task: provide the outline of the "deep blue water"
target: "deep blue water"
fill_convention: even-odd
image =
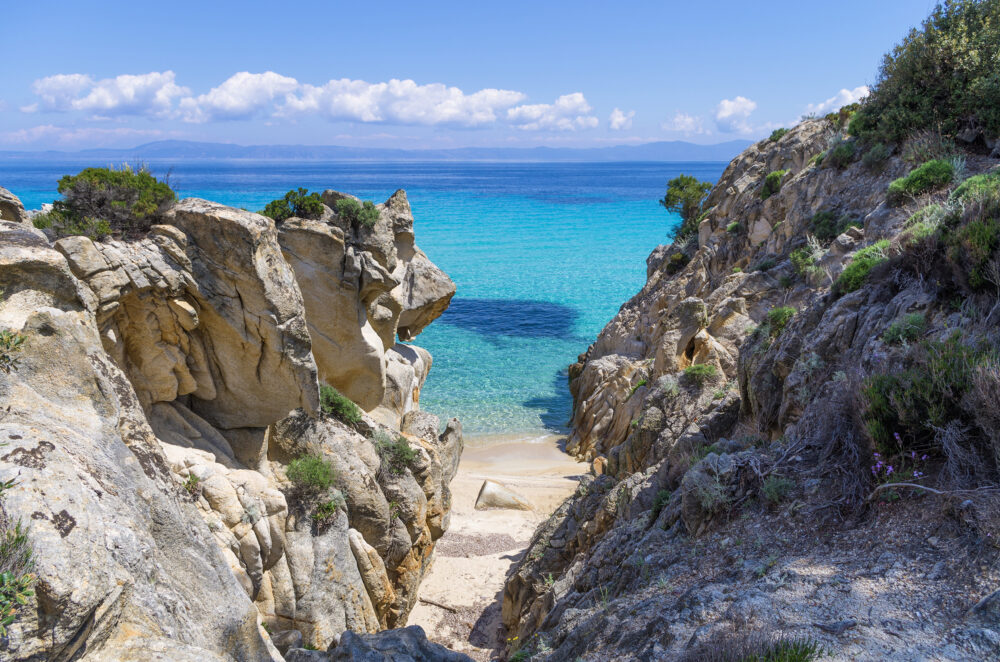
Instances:
[[[342,190],[380,203],[398,188],[405,188],[414,211],[417,244],[456,281],[458,291],[448,311],[415,340],[432,353],[435,363],[421,397],[421,407],[442,416],[459,416],[468,435],[514,434],[532,436],[564,429],[572,407],[566,383],[566,368],[645,281],[645,258],[655,246],[666,241],[678,221],[657,204],[667,180],[683,172],[714,182],[722,173],[724,163],[381,163],[238,161],[148,163],[157,176],[170,171],[170,183],[181,197],[194,196],[255,210],[294,187]],[[29,209],[54,200],[57,178],[98,162],[0,161],[0,184],[17,194]]]

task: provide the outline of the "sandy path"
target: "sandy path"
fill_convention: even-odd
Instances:
[[[456,613],[419,601],[407,623],[421,625],[431,639],[483,661],[490,660],[498,635],[501,593],[507,572],[524,551],[534,530],[576,487],[577,477],[588,470],[588,464],[576,462],[558,448],[556,436],[540,441],[502,441],[486,446],[466,446],[457,474],[451,485],[453,496],[450,529],[437,543],[434,564],[420,586],[420,597],[455,608]],[[478,512],[473,508],[480,488],[486,477],[501,482],[534,505],[535,511],[496,510]]]

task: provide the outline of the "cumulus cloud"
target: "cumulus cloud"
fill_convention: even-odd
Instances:
[[[60,145],[74,145],[97,142],[129,141],[134,142],[136,138],[151,139],[164,137],[169,134],[159,130],[145,130],[122,127],[114,128],[92,127],[62,127],[51,125],[41,125],[33,127],[0,133],[0,142],[11,144],[23,144],[42,143]]]
[[[704,126],[704,121],[702,117],[686,114],[681,112],[677,112],[672,120],[663,123],[661,126],[665,131],[672,131],[681,132],[688,135],[705,134],[710,133]]]
[[[452,125],[472,127],[505,123],[527,130],[541,129],[563,131],[597,127],[598,119],[590,114],[591,108],[582,93],[565,94],[551,104],[524,104],[527,95],[517,91],[488,88],[471,93],[439,83],[421,84],[409,79],[372,83],[344,78],[314,85],[270,71],[261,73],[239,72],[205,93],[197,95],[176,83],[174,72],[166,71],[96,80],[87,74],[60,74],[36,80],[32,88],[39,100],[20,109],[25,112],[47,111],[52,112],[84,111],[103,118],[119,115],[145,115],[160,118],[173,118],[192,123],[247,119],[256,116],[278,119],[312,115],[335,121],[412,125]],[[634,114],[615,110],[611,117],[613,128],[629,128]]]
[[[859,101],[868,95],[870,90],[867,86],[860,86],[853,89],[842,89],[834,96],[820,103],[807,105],[807,114],[824,114],[838,110],[842,107]]]
[[[743,96],[738,96],[733,99],[723,99],[716,108],[715,121],[720,131],[727,133],[746,133],[753,130],[748,121],[749,116],[757,107],[757,103]]]
[[[561,96],[552,104],[543,104],[521,105],[507,110],[507,118],[513,125],[525,130],[538,130],[545,129],[565,131],[590,128],[595,128],[599,122],[598,118],[588,114],[592,109],[581,92]]]
[[[627,130],[631,129],[633,119],[635,115],[635,110],[626,113],[616,107],[612,112],[609,118],[609,128],[612,130]]]
[[[467,95],[461,89],[437,83],[421,85],[412,80],[392,80],[380,83],[370,83],[360,80],[341,79],[330,81],[323,86],[303,85],[298,93],[288,96],[285,103],[277,112],[281,115],[301,113],[316,113],[333,120],[433,125],[438,124],[455,124],[465,126],[478,126],[495,122],[499,112],[525,100],[525,95],[514,90],[486,89]]]
[[[31,89],[39,98],[39,102],[21,108],[24,112],[47,111],[63,112],[70,111],[81,111],[94,113],[98,115],[139,115],[166,116],[173,108],[175,100],[191,92],[187,89],[176,84],[174,71],[168,71],[134,75],[120,75],[116,77],[96,80],[89,75],[79,74],[60,74],[36,80]]]

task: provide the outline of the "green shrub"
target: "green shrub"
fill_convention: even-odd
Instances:
[[[891,154],[890,148],[884,143],[876,143],[869,147],[866,151],[862,158],[862,164],[870,170],[877,171],[881,169],[889,158]]]
[[[761,199],[765,200],[779,192],[781,188],[783,179],[789,170],[779,170],[769,173],[765,178],[760,194]]]
[[[915,341],[923,335],[927,326],[927,322],[924,315],[920,313],[906,314],[901,320],[894,321],[888,328],[883,336],[883,341],[889,344],[896,344],[909,343]]]
[[[854,160],[856,152],[856,141],[841,139],[836,141],[827,152],[825,163],[838,169],[844,169]]]
[[[970,415],[963,410],[962,402],[978,367],[997,362],[995,351],[978,349],[963,343],[957,331],[945,341],[924,341],[911,346],[900,368],[870,375],[862,384],[862,419],[872,441],[880,451],[887,454],[911,449],[940,449],[936,442],[936,429],[942,429],[953,420],[972,424]]]
[[[288,191],[283,198],[271,201],[259,213],[272,219],[278,224],[292,217],[311,219],[319,219],[323,213],[323,201],[317,192],[309,193],[307,188],[300,188]]]
[[[183,485],[183,487],[188,494],[194,495],[200,492],[200,480],[195,474],[189,474]]]
[[[702,385],[708,381],[714,380],[717,374],[716,366],[709,364],[694,364],[684,369],[684,376],[699,385]]]
[[[979,199],[986,197],[1000,197],[1000,173],[993,173],[981,174],[970,177],[964,181],[954,190],[950,196],[950,200],[961,201],[967,201]]]
[[[59,180],[58,190],[63,198],[54,202],[52,211],[37,222],[48,225],[60,236],[84,234],[95,238],[102,238],[114,231],[133,236],[147,231],[177,196],[167,183],[159,181],[144,167],[134,169],[127,164],[119,168],[86,168],[76,175],[66,175]]]
[[[659,516],[662,511],[669,503],[672,497],[671,491],[665,489],[661,489],[657,493],[652,506],[652,517],[651,519],[655,521]]]
[[[810,639],[797,639],[779,638],[747,628],[738,631],[730,630],[722,630],[686,651],[678,658],[679,662],[813,662],[827,654],[819,643]]]
[[[943,188],[952,182],[955,174],[954,166],[951,162],[943,160],[931,160],[911,171],[907,176],[893,181],[890,185],[888,191],[888,200],[890,204],[898,205],[911,198]]]
[[[773,268],[776,264],[776,260],[772,258],[768,257],[760,261],[753,267],[753,271],[758,272],[765,272]]]
[[[1000,135],[1000,80],[995,73],[1000,69],[1000,0],[955,0],[937,5],[920,29],[913,29],[884,59],[878,76],[860,110],[851,120],[849,132],[867,141],[897,142],[922,129],[940,129],[945,135],[954,136],[971,125],[981,126],[990,137]]]
[[[346,506],[346,501],[342,492],[336,489],[332,491],[330,499],[316,506],[311,518],[319,527],[323,527],[331,523],[337,515],[338,510]]]
[[[677,177],[668,181],[665,196],[659,202],[668,212],[677,213],[681,218],[681,223],[672,239],[676,242],[697,232],[698,225],[703,218],[703,204],[712,186],[711,182],[697,180],[694,176],[682,174]]]
[[[310,454],[302,456],[290,462],[285,472],[288,479],[296,490],[304,494],[317,495],[324,493],[334,485],[336,478],[336,474],[331,463],[319,455]]]
[[[969,284],[974,289],[979,289],[990,283],[991,275],[988,271],[992,256],[1000,241],[1000,222],[995,218],[989,218],[972,220],[950,235],[955,261],[959,262],[965,268]]]
[[[0,503],[0,637],[7,637],[7,628],[17,617],[19,608],[26,605],[33,592],[30,588],[36,578],[31,572],[34,566],[32,545],[20,520],[13,522],[8,518]],[[0,481],[0,500],[4,492],[15,485],[15,480]]]
[[[728,233],[733,234],[740,232],[741,228],[741,224],[735,221],[727,225],[726,230]]]
[[[0,330],[0,370],[9,374],[12,370],[16,370],[18,359],[16,355],[21,350],[26,338],[23,334],[8,329]]]
[[[787,478],[770,475],[763,483],[761,487],[761,493],[764,498],[772,504],[776,504],[784,500],[794,487],[794,481]]]
[[[630,390],[628,398],[632,397],[638,389],[648,384],[647,379],[643,378],[638,381]]]
[[[874,267],[888,260],[887,252],[889,245],[889,240],[881,240],[873,244],[859,250],[855,253],[852,262],[845,268],[836,281],[833,288],[838,295],[849,293],[857,290],[867,281],[868,275]]]
[[[377,452],[381,461],[381,468],[397,475],[403,474],[408,466],[416,459],[418,452],[411,447],[408,440],[400,435],[395,437],[383,431],[377,431],[373,438]]]
[[[321,385],[320,390],[320,405],[323,412],[327,414],[331,415],[349,425],[355,425],[362,420],[362,413],[358,406],[351,400],[342,394],[336,389],[327,385]]]
[[[379,211],[372,201],[365,201],[361,203],[352,198],[342,198],[336,202],[336,210],[338,215],[343,217],[351,223],[356,225],[360,225],[366,228],[372,228],[377,224],[380,215]]]
[[[667,274],[672,275],[678,272],[686,266],[690,262],[690,258],[684,252],[676,252],[667,260],[666,269]]]
[[[817,239],[825,243],[831,241],[851,227],[863,227],[862,222],[846,214],[839,214],[832,211],[824,210],[816,213],[812,218],[810,222],[812,232]]]
[[[808,165],[813,166],[819,166],[824,162],[827,155],[827,149],[810,158]]]
[[[789,133],[790,129],[785,128],[774,129],[768,140],[773,143],[777,142],[784,136]]]
[[[790,257],[793,268],[797,274],[803,277],[807,277],[817,269],[816,264],[816,260],[811,250],[807,247],[802,247],[791,252]]]
[[[790,306],[772,308],[768,313],[766,323],[770,336],[774,338],[780,335],[787,324],[793,318],[797,311]]]

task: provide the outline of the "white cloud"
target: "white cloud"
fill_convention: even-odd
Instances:
[[[34,127],[0,133],[0,142],[10,144],[23,144],[42,143],[56,145],[77,145],[87,143],[101,142],[105,144],[112,141],[121,140],[133,141],[137,138],[153,139],[169,135],[159,130],[144,130],[121,127],[117,128],[84,127],[80,128],[68,127],[62,127],[51,125],[40,125]]]
[[[581,92],[561,96],[552,104],[538,104],[517,106],[507,111],[507,118],[513,125],[525,130],[533,130],[548,129],[564,131],[589,128],[595,128],[599,122],[598,118],[587,114],[592,110]]]
[[[203,122],[222,119],[245,119],[265,109],[277,98],[294,92],[300,85],[296,79],[269,71],[261,74],[242,72],[234,74],[220,85],[211,89],[208,93],[193,97],[187,97],[181,100],[179,105],[183,120],[190,122]]]
[[[299,113],[317,113],[331,120],[433,125],[440,124],[455,124],[465,126],[477,126],[496,122],[498,112],[508,108],[525,99],[525,95],[516,91],[493,89],[485,89],[466,95],[461,89],[438,83],[421,85],[412,80],[393,80],[374,84],[359,80],[340,79],[330,81],[323,86],[303,85],[298,94],[289,95],[278,113],[284,115]]]
[[[850,90],[845,88],[840,90],[836,95],[818,104],[809,104],[807,107],[807,114],[824,114],[838,110],[842,107],[859,101],[869,94],[869,88],[866,86],[860,86]]]
[[[672,120],[661,124],[661,128],[667,131],[672,131],[681,132],[688,135],[698,135],[711,133],[704,127],[704,121],[702,117],[690,115],[681,112],[677,112]]]
[[[743,96],[738,96],[733,99],[723,99],[717,106],[715,117],[716,124],[720,131],[727,133],[746,133],[751,132],[752,128],[747,121],[750,115],[757,107],[757,103]]]
[[[616,107],[612,112],[609,118],[609,128],[612,130],[627,130],[631,129],[633,119],[635,115],[635,111],[633,110],[626,113]]]
[[[91,112],[101,115],[140,115],[165,116],[171,111],[177,98],[190,93],[189,89],[176,85],[174,72],[166,71],[135,75],[120,75],[114,78],[96,80],[85,74],[60,74],[36,80],[32,86],[33,92],[41,99],[37,102],[21,108],[23,112],[48,111],[78,111]]]

